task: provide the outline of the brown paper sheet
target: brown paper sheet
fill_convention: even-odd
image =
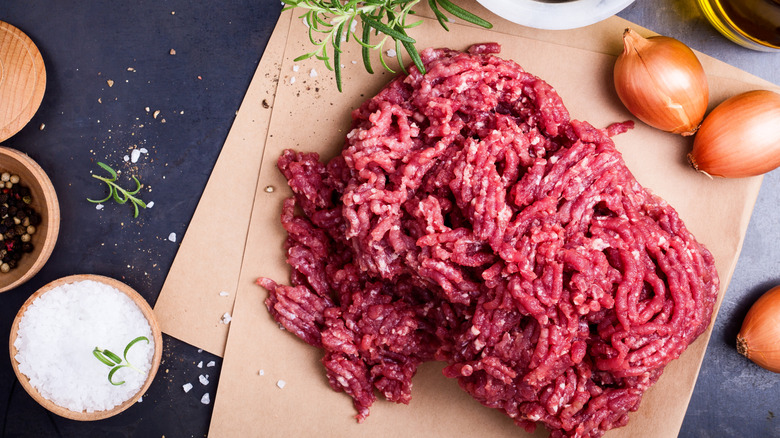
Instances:
[[[242,263],[247,232],[274,99],[289,22],[289,13],[283,15],[269,41],[221,152],[170,270],[154,308],[163,332],[222,357],[229,326],[221,322],[223,314],[232,312]],[[219,233],[214,232],[215,224],[219,224]]]
[[[232,312],[244,255],[244,248],[268,126],[273,108],[277,77],[281,74],[281,64],[292,13],[287,11],[282,16],[268,44],[215,167],[155,305],[155,309],[165,333],[217,355],[223,356],[229,326],[219,322],[223,314]],[[471,0],[466,7],[494,23],[492,32],[481,31],[481,41],[493,38],[489,36],[503,33],[606,54],[617,54],[622,48],[620,34],[624,28],[631,26],[646,36],[652,33],[616,16],[585,28],[560,31],[544,31],[523,27],[501,19]],[[705,55],[698,54],[710,77],[726,78],[754,84],[761,89],[772,85],[767,82]],[[326,94],[311,89],[302,91],[304,95],[325,103]],[[217,213],[228,205],[237,214],[227,216]],[[293,48],[296,55],[309,49],[304,42]],[[296,76],[301,82],[309,77],[309,72],[302,71]],[[431,17],[431,11],[422,6],[419,15]],[[213,223],[221,223],[221,234],[213,233]],[[445,33],[435,25],[435,31],[452,39],[453,33]],[[371,79],[381,85],[390,76],[384,74],[383,79]],[[328,139],[338,143],[338,130]],[[347,123],[348,110],[338,116]],[[329,77],[331,73],[319,66],[322,75]],[[289,81],[292,72],[287,69],[284,73]],[[319,110],[328,111],[332,108],[318,106]],[[347,68],[352,69],[354,65],[348,60]],[[331,81],[326,81],[325,87],[332,87]],[[220,257],[203,257],[215,253]],[[223,291],[229,293],[226,297],[219,294]]]
[[[291,194],[274,163],[284,147],[320,152],[325,160],[336,154],[348,127],[350,110],[384,85],[391,76],[386,74],[369,75],[349,60],[360,60],[356,52],[346,52],[345,91],[339,95],[319,62],[292,63],[292,59],[308,49],[303,22],[293,17],[287,37],[279,82],[257,187],[274,187],[273,192],[258,189],[252,212],[227,345],[210,430],[210,437],[257,436],[389,436],[529,436],[499,412],[483,407],[441,374],[441,364],[426,363],[415,376],[412,402],[407,406],[377,400],[367,421],[358,426],[350,397],[330,389],[319,361],[321,353],[277,327],[262,303],[267,293],[253,283],[258,276],[268,276],[284,282],[289,272],[282,247],[285,234],[278,221],[282,200]],[[499,41],[503,48],[501,56],[515,60],[522,66],[552,84],[563,98],[573,117],[600,126],[631,118],[615,96],[610,81],[615,50],[614,43],[627,23],[617,17],[587,28],[561,33],[540,32],[513,26],[491,16],[499,32],[490,32],[454,23],[449,34],[440,31],[434,22],[417,27],[412,35],[424,46],[445,46],[462,49],[475,42]],[[732,275],[762,178],[734,180],[711,180],[688,169],[684,156],[690,146],[688,139],[654,130],[639,123],[635,129],[614,139],[638,180],[676,207],[694,234],[713,252],[722,281],[721,298]],[[607,433],[611,437],[677,436],[709,338],[709,330],[678,359],[668,366],[663,378],[648,393],[627,427]],[[741,91],[772,85],[705,56],[701,58],[709,74],[712,104]],[[547,436],[542,427],[533,436]],[[321,73],[311,78],[311,68]],[[566,44],[573,40],[578,48]]]

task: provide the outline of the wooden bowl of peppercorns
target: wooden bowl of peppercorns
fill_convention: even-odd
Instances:
[[[53,185],[41,167],[27,155],[11,148],[0,146],[0,292],[8,291],[22,284],[34,276],[45,264],[52,252],[58,236],[60,221],[59,205]]]

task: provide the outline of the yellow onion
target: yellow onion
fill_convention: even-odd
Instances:
[[[698,59],[691,49],[679,41],[669,37],[657,36],[646,39],[630,29],[626,29],[623,35],[624,49],[617,59],[614,69],[614,83],[619,98],[632,114],[650,126],[669,132],[685,135],[690,135],[695,132],[704,116],[707,108],[709,93],[706,75]]]
[[[760,297],[749,309],[737,338],[737,348],[738,352],[765,369],[775,372],[780,373],[780,285],[773,288]]]
[[[688,158],[693,167],[710,175],[733,178],[760,175],[780,166],[780,94],[765,90],[757,90],[740,94],[728,99],[719,105],[706,117],[694,139],[693,149]]]

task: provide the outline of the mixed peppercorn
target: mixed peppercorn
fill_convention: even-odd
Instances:
[[[4,171],[0,176],[0,273],[6,273],[16,267],[23,254],[33,251],[32,237],[41,221],[41,217],[31,206],[32,197],[29,188],[20,184],[20,177]]]

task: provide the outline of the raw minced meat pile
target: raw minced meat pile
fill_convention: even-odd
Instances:
[[[323,362],[331,387],[354,398],[358,422],[366,419],[377,392],[393,402],[409,403],[414,372],[423,361],[445,361],[444,373],[483,405],[501,410],[529,431],[540,421],[556,436],[597,437],[628,422],[628,412],[638,409],[643,393],[709,324],[719,285],[711,254],[689,233],[673,208],[637,183],[609,137],[630,127],[625,123],[598,130],[586,122],[572,120],[554,89],[513,62],[497,58],[498,44],[481,44],[465,53],[444,49],[424,51],[425,76],[412,69],[353,112],[353,124],[341,154],[323,165],[316,154],[286,150],[277,163],[296,196],[283,203],[282,222],[288,233],[287,257],[292,269],[292,287],[264,278],[257,281],[270,292],[265,304],[276,321],[308,343],[324,350]]]

